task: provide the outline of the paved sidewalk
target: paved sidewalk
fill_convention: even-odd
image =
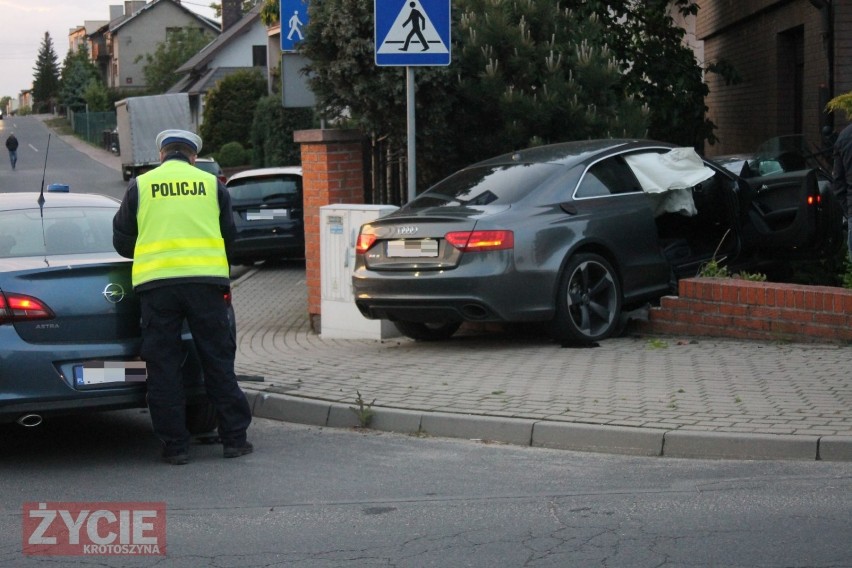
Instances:
[[[330,427],[353,427],[359,424],[355,411],[358,392],[375,413],[371,427],[383,430],[558,448],[654,456],[762,459],[852,460],[852,348],[829,345],[757,343],[714,339],[627,337],[607,340],[594,348],[562,348],[546,336],[523,333],[468,333],[446,342],[424,343],[401,338],[382,341],[326,339],[312,332],[308,321],[304,266],[286,265],[254,268],[233,284],[239,338],[237,370],[257,416]]]

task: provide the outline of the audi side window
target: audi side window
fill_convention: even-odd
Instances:
[[[579,198],[597,197],[601,196],[640,192],[641,188],[629,167],[621,157],[615,157],[606,159],[596,163],[587,170],[575,194]]]

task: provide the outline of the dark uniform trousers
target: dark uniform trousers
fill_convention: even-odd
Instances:
[[[182,323],[187,320],[201,362],[207,394],[217,411],[219,424],[218,431],[223,444],[227,446],[239,445],[246,441],[246,431],[251,421],[251,411],[244,393],[238,386],[234,369],[236,344],[221,285],[188,283],[168,285],[140,292],[141,308],[142,342],[141,355],[147,366],[148,404],[154,431],[168,449],[184,449],[188,447],[190,435],[186,427],[185,398],[181,368],[184,356],[181,344]]]

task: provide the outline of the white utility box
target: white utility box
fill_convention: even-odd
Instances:
[[[371,320],[363,317],[355,305],[352,284],[355,260],[355,247],[361,225],[395,211],[397,207],[389,205],[338,204],[322,206],[320,210],[320,259],[321,281],[321,336],[327,338],[350,339],[384,339],[400,335],[395,326],[387,320]]]

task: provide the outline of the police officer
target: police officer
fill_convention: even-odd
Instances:
[[[217,178],[193,166],[203,141],[197,134],[182,130],[166,130],[157,135],[156,142],[160,152],[161,165],[131,181],[113,223],[113,244],[118,253],[133,260],[132,281],[141,301],[142,356],[147,368],[148,403],[154,432],[164,445],[162,457],[169,464],[187,464],[190,435],[185,424],[185,401],[181,372],[181,331],[184,321],[188,322],[201,361],[208,396],[216,408],[224,457],[231,458],[252,453],[253,446],[246,438],[246,431],[251,421],[251,413],[246,397],[237,384],[234,368],[236,346],[224,297],[230,285],[226,247],[233,239],[235,232],[229,195]]]

